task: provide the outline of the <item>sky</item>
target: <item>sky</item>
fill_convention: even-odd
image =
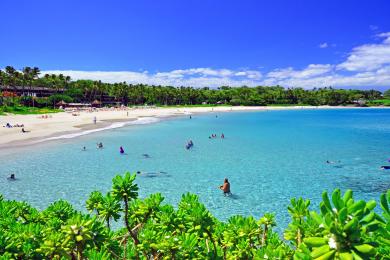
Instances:
[[[38,66],[45,73],[62,73],[76,79],[84,78],[100,80],[107,82],[120,82],[202,87],[217,87],[223,85],[238,86],[277,85],[308,88],[329,86],[345,88],[371,88],[382,89],[390,86],[390,1],[382,0],[288,0],[242,0],[238,1],[224,0],[168,0],[162,1],[90,0],[34,0],[0,1],[0,68],[11,65],[18,69],[27,66]]]

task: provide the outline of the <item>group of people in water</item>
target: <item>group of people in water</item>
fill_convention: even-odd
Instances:
[[[211,134],[213,135],[209,136],[209,139],[217,138],[217,135],[215,134]],[[224,139],[225,137],[224,133],[222,133],[220,137],[222,138],[220,139]]]

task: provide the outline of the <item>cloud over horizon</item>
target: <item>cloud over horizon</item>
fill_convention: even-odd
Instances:
[[[99,80],[112,83],[117,82],[125,82],[135,84],[140,83],[158,85],[205,87],[217,87],[225,85],[232,86],[237,86],[280,85],[286,87],[300,87],[307,88],[333,86],[334,87],[381,87],[390,86],[390,31],[376,35],[381,40],[379,43],[367,44],[354,47],[348,54],[345,60],[338,64],[308,64],[304,69],[296,69],[292,67],[280,68],[267,72],[263,72],[258,70],[244,69],[235,70],[223,68],[219,69],[207,68],[194,68],[152,73],[147,71],[142,72],[130,71],[87,71],[65,70],[54,70],[42,71],[42,74],[51,73],[69,75],[73,79],[86,79]],[[326,43],[320,45],[320,48],[325,48],[329,45]]]

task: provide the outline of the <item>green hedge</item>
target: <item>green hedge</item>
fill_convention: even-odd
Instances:
[[[325,191],[322,195],[322,201],[317,212],[311,209],[309,200],[293,198],[287,209],[292,220],[283,233],[283,240],[272,228],[276,226],[274,214],[267,213],[259,219],[249,216],[232,216],[224,223],[213,216],[194,194],[184,194],[177,207],[163,203],[164,198],[158,193],[143,199],[138,199],[138,186],[134,183],[136,177],[128,172],[121,176],[116,176],[113,180],[112,189],[106,194],[96,191],[92,192],[85,205],[91,214],[86,214],[75,210],[67,201],[61,200],[53,203],[45,210],[39,211],[25,202],[9,201],[0,197],[0,255],[0,259],[230,259],[390,259],[390,190],[380,196],[379,202],[381,210],[375,210],[377,203],[373,201],[354,200],[352,191],[348,190],[343,194],[337,189],[329,196]],[[119,221],[123,219],[123,226],[115,231],[110,227],[113,220]]]

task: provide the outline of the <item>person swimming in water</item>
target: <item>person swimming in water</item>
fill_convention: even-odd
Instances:
[[[84,146],[83,145],[82,151],[86,151],[86,147]]]
[[[16,175],[12,173],[9,178],[8,176],[7,179],[9,180],[13,180],[11,181],[16,180],[15,176]]]
[[[225,196],[230,195],[231,193],[230,188],[230,184],[227,178],[225,178],[224,181],[223,185],[222,185],[219,187],[223,192]]]
[[[225,137],[223,133],[222,132],[221,138],[224,139]]]
[[[338,160],[340,161],[333,161],[327,160],[326,163],[328,164],[332,164],[339,163],[342,161]]]
[[[186,146],[186,148],[187,150],[193,147],[194,145],[192,141],[193,140],[189,140]]]
[[[122,146],[120,146],[120,154],[124,154],[125,152]]]
[[[102,142],[98,143],[97,142],[97,147],[98,149],[102,149],[103,147],[103,146]]]

